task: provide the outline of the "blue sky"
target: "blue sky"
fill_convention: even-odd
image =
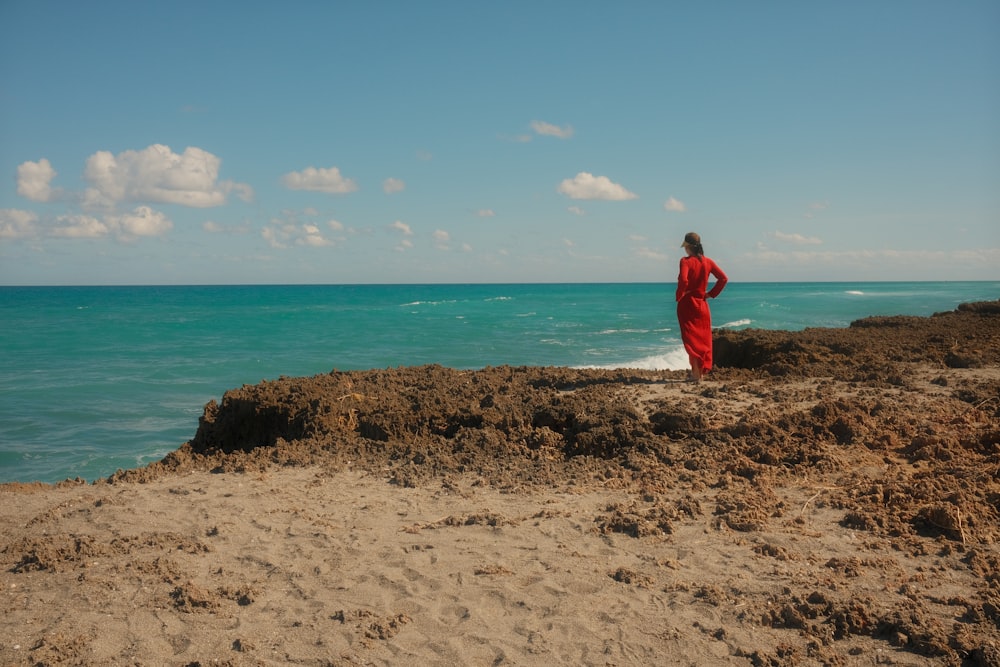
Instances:
[[[693,229],[734,281],[873,280],[1000,280],[1000,3],[989,1],[705,2],[189,2],[0,0],[0,284],[107,284],[673,281],[684,233]]]

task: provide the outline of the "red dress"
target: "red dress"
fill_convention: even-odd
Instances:
[[[704,373],[712,369],[712,345],[711,316],[706,297],[715,298],[723,289],[729,280],[726,275],[711,258],[700,256],[689,256],[681,259],[676,295],[678,319],[681,331],[682,340],[692,366],[699,365]],[[711,291],[705,293],[710,275],[715,277],[716,281]]]

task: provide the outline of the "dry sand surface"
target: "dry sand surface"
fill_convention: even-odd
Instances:
[[[97,482],[0,485],[0,665],[1000,665],[1000,301],[924,318],[869,318],[842,330],[718,332],[716,372],[703,384],[684,383],[682,373],[499,367],[464,372],[435,366],[283,378],[233,390],[208,405],[192,440],[158,463]]]

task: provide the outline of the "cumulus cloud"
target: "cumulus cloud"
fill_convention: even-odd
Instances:
[[[264,227],[261,233],[266,242],[273,248],[283,249],[293,245],[316,247],[324,247],[336,245],[334,241],[325,237],[318,226],[307,223],[303,224],[290,222],[283,222],[275,220],[271,224]]]
[[[108,225],[96,218],[88,215],[69,215],[56,218],[56,224],[51,231],[52,236],[68,238],[99,238],[108,235],[111,230]]]
[[[802,276],[818,276],[820,271],[827,271],[829,276],[843,276],[846,267],[855,274],[859,271],[877,271],[889,268],[899,275],[910,273],[927,273],[928,268],[959,264],[966,268],[983,272],[984,280],[995,274],[995,267],[1000,265],[1000,248],[967,249],[950,251],[938,250],[854,249],[838,251],[834,250],[811,250],[807,249],[771,250],[765,248],[746,254],[745,258],[762,267],[803,271]]]
[[[129,213],[111,217],[107,219],[111,225],[118,229],[125,239],[136,237],[162,236],[171,230],[173,225],[167,216],[146,206],[139,206]]]
[[[38,215],[34,212],[15,209],[0,209],[0,238],[7,239],[21,239],[34,237],[38,235]]]
[[[539,135],[556,137],[562,139],[567,139],[573,136],[574,132],[573,128],[568,125],[564,127],[560,127],[543,121],[535,120],[531,122],[531,127],[534,132]]]
[[[217,180],[222,159],[197,147],[187,147],[182,154],[175,154],[168,146],[156,144],[139,151],[130,150],[114,155],[107,151],[99,151],[87,159],[83,176],[90,185],[83,194],[83,205],[91,207],[112,207],[123,201],[166,203],[199,208],[219,206],[226,202],[227,194],[235,191],[242,199],[251,199],[253,192],[249,185]]]
[[[821,202],[814,202],[808,205],[808,209],[804,217],[808,219],[814,218],[817,214],[819,212],[826,210],[831,205],[826,200]]]
[[[282,226],[275,226],[267,225],[261,231],[261,235],[270,247],[278,249],[287,247],[286,239],[288,239],[294,229],[294,225]]]
[[[491,209],[481,209],[475,212],[476,216],[481,217],[493,217],[497,214]]]
[[[786,233],[779,231],[774,231],[769,235],[773,238],[780,241],[796,245],[819,245],[824,242],[818,237],[807,237],[797,233]]]
[[[37,162],[26,161],[17,167],[17,191],[19,195],[36,202],[49,202],[53,196],[51,184],[57,173],[48,160],[43,158]]]
[[[165,214],[145,206],[139,206],[129,213],[105,215],[101,218],[85,214],[69,214],[43,220],[33,212],[10,209],[0,210],[0,238],[13,239],[35,238],[43,236],[72,239],[91,239],[114,235],[119,241],[131,242],[141,237],[156,237],[165,235],[172,229],[173,223]]]
[[[226,181],[221,184],[223,191],[227,193],[232,192],[236,194],[238,198],[245,202],[253,202],[254,198],[254,192],[251,185]]]
[[[444,250],[450,250],[450,234],[446,231],[438,229],[433,232],[434,245],[439,249]]]
[[[664,210],[671,212],[686,212],[686,205],[682,202],[671,196],[664,204]]]
[[[247,234],[250,230],[250,225],[246,222],[239,224],[229,224],[219,223],[215,221],[209,220],[202,223],[202,228],[204,232],[211,233],[238,234]]]
[[[357,184],[351,179],[345,178],[337,167],[323,168],[308,167],[300,172],[291,172],[283,176],[282,181],[287,188],[294,190],[302,190],[323,192],[333,194],[346,194],[358,190]]]
[[[406,236],[412,236],[413,233],[409,225],[399,220],[397,220],[390,225],[389,228],[400,232]]]
[[[574,178],[562,180],[557,191],[573,199],[618,201],[634,199],[638,196],[619,184],[613,182],[605,176],[595,176],[586,172],[580,172]]]
[[[382,183],[383,191],[387,194],[391,194],[405,190],[405,182],[399,179],[393,178],[387,178]]]
[[[660,251],[649,248],[649,247],[644,246],[635,249],[634,254],[641,259],[647,259],[657,261],[665,261],[671,258],[671,257]]]
[[[319,228],[315,225],[310,224],[306,224],[301,227],[303,233],[296,241],[297,244],[306,245],[313,247],[321,247],[334,245],[332,241],[324,237]]]
[[[567,208],[567,210],[577,216],[582,216],[586,214],[586,212],[583,208],[576,206],[571,206]]]
[[[261,235],[272,248],[286,248],[292,245],[314,247],[332,247],[345,240],[344,236],[340,233],[345,231],[345,226],[337,220],[330,219],[324,223],[319,221],[303,220],[303,218],[315,218],[319,216],[319,212],[312,208],[307,208],[300,212],[293,210],[283,210],[281,217],[272,218],[269,222],[261,231]],[[334,237],[328,234],[327,229],[335,233]]]

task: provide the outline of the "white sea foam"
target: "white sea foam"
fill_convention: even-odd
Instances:
[[[737,327],[750,325],[752,321],[744,318],[730,322],[724,323],[717,328],[733,328]]]
[[[646,329],[636,329],[632,328],[630,329],[608,329],[602,330],[597,332],[597,335],[604,335],[627,334],[645,334],[650,332]]]
[[[862,295],[866,294],[862,291],[858,290],[848,290],[844,293],[852,295]]]
[[[400,307],[409,307],[420,306],[424,305],[435,306],[445,304],[450,304],[457,303],[459,300],[439,300],[437,301],[415,301],[407,303],[401,304],[400,303]]]
[[[633,360],[609,364],[580,366],[576,368],[610,370],[622,369],[659,370],[682,370],[689,367],[689,358],[682,345],[667,351]]]

